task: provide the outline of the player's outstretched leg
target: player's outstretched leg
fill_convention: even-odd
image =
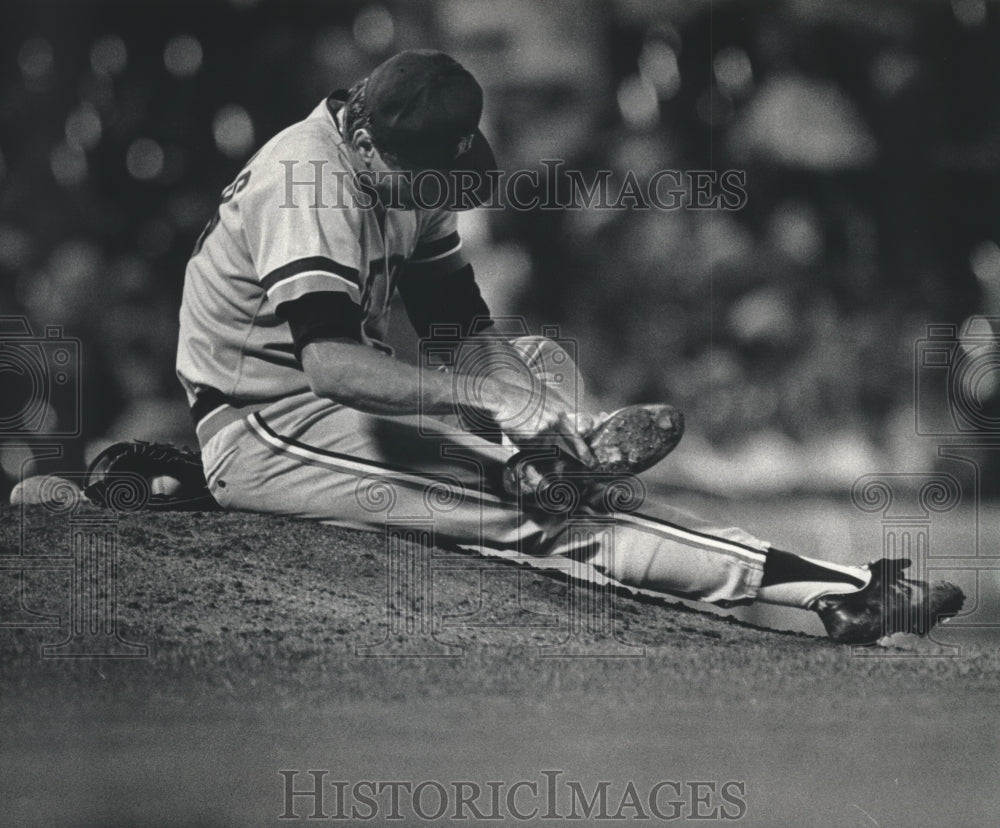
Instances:
[[[908,560],[882,560],[864,566],[848,566],[803,557],[777,549],[738,528],[716,526],[660,503],[654,515],[615,514],[614,543],[603,549],[594,549],[588,559],[597,569],[627,585],[728,606],[756,601],[817,611],[830,637],[838,643],[870,644],[887,635],[901,632],[925,635],[940,621],[959,613],[965,599],[961,589],[948,582],[931,583],[903,577],[901,572],[911,564]],[[563,554],[574,554],[573,550],[559,550]]]

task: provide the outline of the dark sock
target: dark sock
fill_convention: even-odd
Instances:
[[[827,568],[816,562],[804,559],[794,554],[772,548],[768,550],[764,565],[761,587],[799,581],[848,583],[856,585],[859,589],[865,586],[865,582],[850,575],[839,569]]]

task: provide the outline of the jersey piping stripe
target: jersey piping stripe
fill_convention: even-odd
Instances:
[[[254,413],[247,421],[256,435],[267,444],[281,451],[357,476],[377,474],[382,477],[389,477],[391,481],[421,488],[425,488],[432,483],[458,493],[464,497],[499,508],[516,511],[518,505],[444,477],[366,459],[359,458],[308,445],[277,433],[270,427],[259,413]]]
[[[652,519],[639,514],[622,514],[618,516],[620,524],[635,526],[670,539],[675,539],[689,545],[723,552],[743,560],[750,560],[758,564],[767,553],[763,550],[759,550],[745,544],[694,530],[684,528],[660,519]]]
[[[261,283],[264,289],[269,292],[277,284],[297,275],[312,272],[324,273],[342,278],[357,286],[359,273],[357,269],[339,263],[327,257],[321,256],[313,256],[295,260],[273,270],[261,279]]]
[[[424,264],[440,260],[452,255],[459,251],[462,247],[461,240],[454,247],[440,254],[428,257],[420,258],[411,258],[409,261],[410,264]]]
[[[738,541],[733,541],[703,532],[683,527],[658,518],[652,518],[636,513],[623,515],[623,520],[660,533],[684,538],[686,543],[706,545],[712,548],[724,549],[739,555],[759,560],[761,556],[766,554],[764,550],[760,550]]]
[[[278,283],[283,287],[301,279],[313,276],[320,276],[337,280],[345,285],[347,294],[357,303],[360,304],[360,291],[357,285],[344,277],[321,270],[312,270],[293,275],[286,278]],[[276,285],[272,285],[271,287],[266,289],[269,296]]]

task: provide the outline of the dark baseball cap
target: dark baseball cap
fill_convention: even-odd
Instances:
[[[496,168],[496,161],[490,145],[478,127],[483,107],[482,89],[471,73],[445,53],[429,50],[408,50],[397,54],[375,68],[368,77],[365,88],[366,107],[370,116],[373,136],[377,147],[394,155],[407,164],[417,168],[449,171],[467,170],[480,174]]]

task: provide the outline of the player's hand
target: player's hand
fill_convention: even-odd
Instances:
[[[598,462],[586,440],[586,435],[593,431],[593,418],[585,414],[572,414],[564,412],[559,412],[554,428],[546,429],[533,439],[545,442],[554,438],[558,445],[589,468],[595,468]]]
[[[520,448],[556,446],[588,467],[593,468],[598,464],[585,438],[594,428],[593,418],[586,414],[568,412],[563,408],[548,403],[544,389],[525,390],[508,385],[497,397],[497,403],[491,414],[504,432]]]

